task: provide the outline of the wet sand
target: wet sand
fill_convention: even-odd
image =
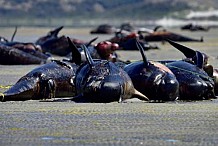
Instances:
[[[0,102],[0,145],[79,145],[168,145],[188,145],[186,146],[194,145],[198,146],[203,145],[217,145],[218,141],[218,113],[218,99],[214,100],[193,102],[183,102],[179,101],[175,102],[157,103],[147,103],[136,100],[130,101],[126,103],[118,103],[114,102],[105,104],[87,103],[62,102],[42,101],[8,102]],[[182,43],[182,44],[207,53],[210,57],[210,63],[218,68],[217,50],[218,46],[218,29],[212,29],[208,32],[182,32],[177,29],[171,29],[172,31],[186,35],[195,38],[199,38],[203,36],[205,41],[202,43]],[[21,77],[38,65],[14,65],[10,66],[0,65],[0,92],[4,92],[8,86],[13,85]],[[159,50],[151,50],[146,52],[148,59],[155,60],[180,59],[185,57],[181,53],[168,44],[156,43],[161,49]],[[16,41],[29,41],[34,42],[40,36],[44,35],[50,28],[20,28],[15,38]],[[89,35],[89,28],[82,29],[64,28],[61,34],[84,40],[89,40],[97,36],[99,36],[98,41],[109,39],[112,35]],[[135,60],[142,59],[138,51],[119,51],[118,53],[123,60]],[[13,33],[13,28],[0,28],[0,35],[10,39],[11,34]]]

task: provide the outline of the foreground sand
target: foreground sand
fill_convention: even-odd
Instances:
[[[217,145],[218,141],[218,113],[218,100],[191,102],[182,102],[152,103],[146,103],[135,100],[127,103],[110,103],[106,104],[82,103],[65,102],[39,101],[11,102],[6,102],[0,103],[0,145],[75,145],[168,145],[188,145],[186,146],[194,145],[198,146],[203,145]],[[208,32],[198,32],[194,33],[186,32],[181,33],[196,38],[204,36],[205,43],[183,43],[186,45],[209,54],[211,64],[218,68],[217,52],[218,44],[218,30],[212,30]],[[38,65],[14,66],[8,66],[0,65],[0,92],[5,92],[7,85],[13,85],[22,76]],[[148,58],[153,60],[172,59],[179,59],[185,57],[168,44],[155,43],[162,49],[145,52]],[[33,41],[39,36],[45,34],[50,29],[40,29],[36,32],[34,28],[20,28],[20,35],[15,39],[23,41],[26,40]],[[87,34],[89,29],[72,29],[68,28],[61,33],[77,38],[88,40],[96,36]],[[125,60],[136,60],[141,58],[138,51],[118,51],[119,55]],[[0,28],[0,35],[3,36],[7,33],[9,38],[11,29]],[[99,41],[110,38],[112,36],[104,35],[99,37]],[[180,32],[179,30],[172,31]]]
[[[129,103],[122,103],[96,104],[92,103],[88,104],[78,104],[70,102],[41,102],[37,101],[17,102],[11,102],[1,103],[0,108],[1,106],[0,118],[1,122],[0,133],[0,145],[177,145],[186,146],[194,145],[198,146],[203,145],[215,145],[218,143],[217,118],[218,103],[216,99],[213,101],[193,102],[185,103],[176,102],[170,103],[143,103],[139,102]]]

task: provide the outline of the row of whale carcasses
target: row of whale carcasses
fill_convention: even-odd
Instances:
[[[144,49],[140,42],[135,40],[135,45],[140,51],[142,55],[143,61],[132,63],[126,66],[125,62],[117,62],[114,64],[104,60],[93,60],[86,51],[85,55],[87,62],[81,65],[81,54],[74,45],[67,45],[71,49],[72,57],[67,62],[59,61],[51,62],[50,64],[46,64],[34,70],[19,80],[12,88],[5,92],[2,96],[2,101],[13,100],[22,100],[48,98],[63,97],[73,96],[73,101],[86,102],[103,102],[120,101],[138,96],[139,99],[157,101],[170,101],[178,99],[184,100],[196,100],[211,99],[215,98],[216,82],[216,77],[210,69],[212,66],[206,66],[205,57],[202,53],[188,48],[169,40],[167,40],[173,45],[185,54],[187,58],[186,60],[153,62],[148,60],[142,50]],[[86,46],[82,45],[83,50],[87,50]],[[64,72],[69,69],[69,73]],[[65,88],[59,88],[61,87],[67,87]],[[131,38],[133,40],[137,39]],[[119,67],[116,66],[117,63]]]
[[[186,56],[188,61],[160,61],[162,64],[153,61],[146,61],[144,54],[143,62],[139,62],[133,63],[122,68],[127,72],[130,77],[135,89],[134,92],[141,93],[146,96],[149,100],[162,101],[169,101],[179,99],[198,100],[215,98],[214,91],[216,88],[216,76],[213,75],[213,71],[204,72],[203,70],[205,62],[202,53],[188,49],[185,47],[170,41],[175,47],[189,52]],[[11,94],[13,89],[13,93],[15,96],[10,100],[21,100],[46,98],[57,97],[71,96],[75,95],[80,101],[88,101],[90,100],[80,100],[80,98],[85,98],[82,95],[87,92],[87,89],[74,88],[75,84],[74,77],[76,74],[75,68],[82,68],[71,64],[76,57],[69,59],[67,63],[66,62],[58,61],[47,64],[34,70],[29,74],[32,81],[26,80],[24,84],[32,88],[30,92],[26,92],[26,86],[24,91],[23,83],[17,87],[15,86],[6,92],[4,94],[4,100],[7,100],[7,95]],[[36,44],[40,45],[42,50],[50,50],[49,53],[55,54],[52,49],[56,46],[61,46],[59,52],[61,52],[65,55],[72,51],[72,47],[69,47],[66,36],[58,37],[58,32],[64,27],[60,27],[50,32],[49,31],[48,35],[39,39]],[[17,50],[22,50],[18,48],[27,48],[32,51],[35,44],[30,44],[13,42],[7,43],[4,39],[3,48],[9,48],[12,46],[16,46]],[[140,48],[140,50],[145,49],[141,43],[135,43],[135,38],[128,36],[132,43],[133,50]],[[73,39],[70,39],[78,46],[87,43]],[[55,66],[63,71],[58,72],[62,75],[60,76],[55,75],[55,67],[50,66]],[[106,102],[115,100],[107,100],[103,98],[102,100],[91,99],[90,101],[100,102]],[[118,78],[113,78],[108,81],[112,84],[118,80]],[[115,62],[121,66],[125,66],[124,62]],[[98,93],[99,98],[102,96],[105,91]],[[63,48],[68,48],[68,52],[62,52]],[[66,73],[66,67],[68,67],[70,73]],[[60,92],[55,92],[59,87],[61,88]],[[67,91],[63,88],[64,86],[69,87]],[[127,91],[121,88],[119,92]],[[64,80],[71,84],[65,84]],[[10,49],[9,54],[13,54]],[[64,78],[62,74],[67,74]],[[58,82],[58,81],[60,77],[62,80]],[[98,87],[99,90],[104,87]],[[89,92],[85,95],[91,95]],[[25,96],[22,94],[25,90]],[[24,79],[20,79],[19,83]],[[94,94],[92,97],[98,96]],[[107,98],[113,97],[112,95]],[[102,59],[108,59],[107,57]],[[83,88],[87,88],[85,85]],[[38,91],[36,95],[35,91]],[[80,96],[78,94],[82,92]],[[136,97],[140,97],[138,94]],[[101,65],[101,61],[99,61]],[[94,76],[95,80],[96,76]]]
[[[68,45],[66,36],[58,36],[59,32],[64,28],[62,26],[50,31],[44,36],[39,38],[34,42],[19,42],[13,41],[15,35],[17,31],[17,26],[10,42],[4,37],[0,37],[0,64],[12,65],[23,64],[42,64],[47,62],[52,59],[52,55],[65,56],[69,56],[71,50]],[[137,38],[138,40],[145,50],[156,49],[160,48],[156,45],[150,44],[147,42],[154,41],[165,41],[166,38],[176,41],[193,41],[202,42],[204,39],[195,39],[182,35],[168,31],[164,30],[157,30],[161,27],[157,26],[153,30],[141,28],[137,30],[130,30],[122,27],[118,30],[114,32],[115,36],[107,40],[109,42],[118,44],[119,47],[115,49],[130,50],[137,50],[134,46],[133,39]],[[95,58],[99,53],[98,48],[90,44],[90,50],[92,50],[92,54]],[[77,45],[88,43],[88,42],[79,39],[71,38],[72,41]],[[146,33],[147,35],[142,34]]]

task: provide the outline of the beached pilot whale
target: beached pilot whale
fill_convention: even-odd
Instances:
[[[51,57],[42,53],[42,52],[32,49],[22,49],[5,45],[6,44],[0,44],[0,64],[7,65],[18,65],[35,64],[43,64],[50,61],[51,59]],[[28,44],[24,46],[27,47],[28,47]]]
[[[212,99],[216,98],[214,91],[215,85],[215,83],[213,77],[213,68],[212,71],[212,75],[211,72],[211,67],[207,66],[205,60],[205,55],[199,51],[195,51],[189,48],[170,40],[168,40],[169,43],[176,48],[182,52],[187,58],[183,60],[174,61],[170,61],[165,65],[174,73],[176,77],[179,82],[180,88],[180,98],[178,99],[185,100],[201,100]],[[208,70],[205,69],[207,68]]]
[[[41,48],[37,46],[33,43],[29,42],[19,42],[13,41],[15,35],[17,31],[17,27],[16,27],[12,37],[11,40],[12,41],[4,40],[4,39],[0,41],[0,64],[7,65],[16,65],[35,64],[42,64],[47,62],[51,60],[51,58],[50,56],[43,53],[42,54]],[[1,40],[1,36],[0,38]]]
[[[174,74],[164,65],[158,62],[152,61],[148,61],[144,53],[143,47],[140,44],[136,39],[136,44],[138,49],[139,49],[143,59],[143,61],[134,62],[124,67],[124,69],[128,74],[132,80],[133,83],[135,88],[142,93],[147,96],[150,100],[163,101],[171,101],[176,100],[179,96],[179,84]]]
[[[75,63],[74,58],[77,62],[80,53],[76,50],[72,50],[72,59],[69,61],[65,61],[53,60],[52,62],[45,64],[39,66],[34,69],[22,77],[9,89],[2,94],[0,94],[0,101],[15,101],[36,100],[44,99],[57,98],[62,98],[71,97],[75,96],[75,86],[73,81],[75,77],[76,71],[78,67]]]
[[[149,100],[148,98],[139,92],[135,89],[131,80],[126,72],[122,69],[116,66],[114,63],[107,60],[99,60],[101,59],[93,60],[91,57],[85,45],[81,45],[82,49],[84,49],[85,54],[87,62],[80,65],[81,61],[79,57],[77,63],[80,67],[77,70],[74,82],[75,84],[76,91],[76,95],[72,100],[76,102],[97,102],[104,103],[117,101],[124,101],[124,100],[136,97],[142,100]],[[75,46],[74,44],[74,48],[77,49]]]
[[[75,88],[73,83],[73,79],[75,75],[76,69],[76,65],[68,62],[56,61],[52,61],[52,62],[42,65],[34,69],[19,79],[15,85],[14,85],[9,89],[2,94],[4,95],[0,95],[0,100],[3,101],[17,101],[34,100],[47,99],[65,97],[71,97],[75,95]]]
[[[188,23],[190,24],[187,24],[183,26],[181,26],[181,30],[197,31],[209,31],[210,27],[208,25],[208,27],[201,25],[197,25],[192,23]]]
[[[163,42],[167,39],[174,40],[172,41],[187,42],[203,42],[203,37],[202,37],[199,39],[197,39],[186,36],[172,32],[168,31],[164,29],[162,30],[157,30],[162,27],[161,26],[157,26],[154,30],[153,32],[148,32],[148,34],[143,36],[143,39],[148,42],[159,41],[163,41]]]
[[[44,51],[44,53],[48,52],[52,54],[60,56],[64,56],[68,55],[71,51],[70,47],[69,46],[67,36],[63,35],[62,36],[58,36],[59,32],[63,29],[63,26],[62,26],[48,32],[47,35],[44,36],[39,38],[35,43],[41,47],[43,53]],[[71,38],[71,41],[75,42],[73,43],[77,45],[88,43],[87,42],[77,39]]]

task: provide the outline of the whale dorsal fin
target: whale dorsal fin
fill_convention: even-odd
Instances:
[[[11,42],[15,41],[14,40],[14,38],[17,32],[17,28],[19,27],[16,26],[13,34],[11,38]]]
[[[198,51],[196,51],[196,57],[193,61],[195,62],[196,66],[202,69],[203,69],[204,61],[204,57],[202,53]]]
[[[81,47],[84,51],[86,59],[88,63],[91,68],[94,66],[94,62],[86,46],[84,45],[81,46]]]
[[[146,67],[150,66],[149,65],[149,63],[145,55],[144,50],[140,43],[139,43],[137,39],[136,40],[136,45],[140,52],[145,66]]]
[[[88,47],[92,44],[91,43],[98,39],[98,37],[95,37],[95,38],[89,41],[86,45],[86,47]]]
[[[72,55],[71,62],[73,62],[78,65],[82,64],[81,63],[81,55],[74,43],[71,41],[69,37],[67,37],[69,45],[69,46],[71,49]]]
[[[170,44],[180,51],[188,58],[192,58],[196,55],[196,51],[192,49],[182,45],[173,41],[169,39],[166,39]]]
[[[49,32],[49,35],[56,37],[57,37],[57,36],[61,29],[62,31],[63,27],[64,26],[61,26]]]

